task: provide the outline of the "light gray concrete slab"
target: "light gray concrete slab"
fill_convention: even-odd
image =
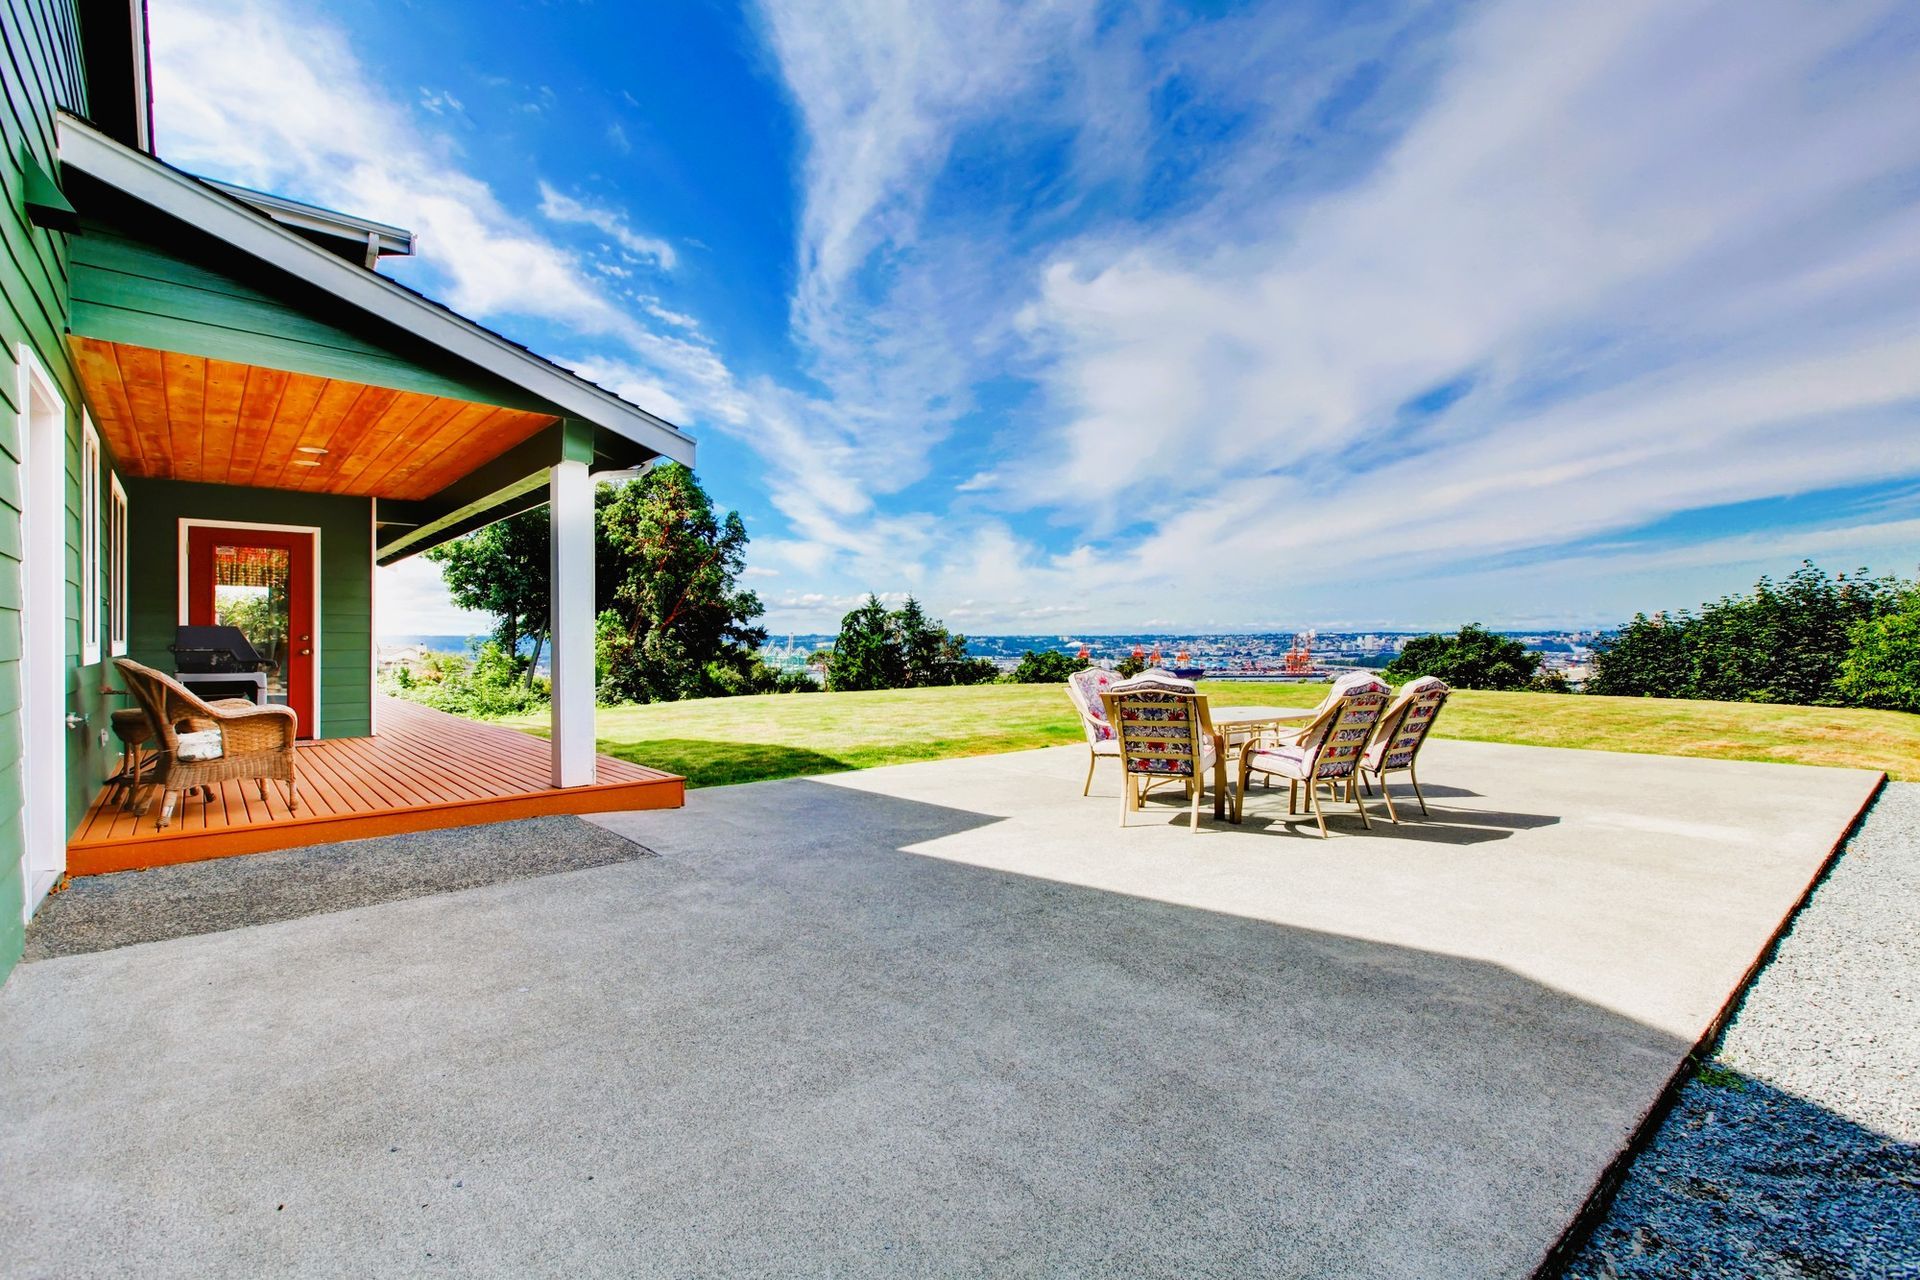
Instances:
[[[1112,776],[1081,800],[1082,754],[1044,751],[693,793],[686,811],[608,819],[661,857],[22,966],[0,991],[0,1222],[5,1268],[18,1275],[456,1274],[1494,1276],[1527,1274],[1868,795],[1863,774],[1442,743],[1430,747],[1435,820],[1320,842],[1284,825],[1284,796],[1254,796],[1244,828],[1178,828],[1170,806],[1119,832]]]

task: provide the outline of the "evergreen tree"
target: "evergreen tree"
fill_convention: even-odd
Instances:
[[[720,516],[691,470],[679,464],[668,464],[615,487],[598,511],[608,568],[602,579],[616,621],[602,633],[606,700],[649,702],[722,694],[750,671],[767,633],[754,622],[765,610],[755,592],[738,587],[748,536],[736,510]]]
[[[866,601],[844,616],[828,665],[827,687],[835,692],[898,688],[905,682],[906,664],[900,647],[895,641],[893,618],[877,596],[870,594]]]

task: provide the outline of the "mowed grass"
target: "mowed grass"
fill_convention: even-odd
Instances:
[[[990,685],[965,688],[741,697],[599,710],[597,726],[602,753],[686,776],[692,786],[711,786],[949,757],[985,754],[1084,741],[1062,685]],[[1874,769],[1900,780],[1920,780],[1920,716],[1896,712],[1754,704],[1461,691],[1451,698],[1435,730],[1438,736],[1517,744]],[[1314,706],[1325,692],[1325,685],[1202,683],[1216,705]],[[545,716],[506,722],[544,735]]]

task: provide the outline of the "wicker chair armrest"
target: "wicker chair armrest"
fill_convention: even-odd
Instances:
[[[215,712],[228,755],[292,747],[297,737],[297,715],[292,708],[280,705],[252,706],[244,710],[216,705],[211,709]]]

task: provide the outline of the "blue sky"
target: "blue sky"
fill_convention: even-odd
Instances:
[[[859,595],[915,593],[957,629],[976,632],[1591,625],[1712,597],[1800,560],[1912,574],[1920,557],[1920,8],[1900,3],[1137,4],[765,0],[760,5],[151,0],[160,153],[183,167],[415,228],[420,252],[384,269],[679,423],[696,437],[709,490],[748,518],[751,574],[774,630],[829,630]],[[385,576],[383,631],[465,629],[424,563]]]

